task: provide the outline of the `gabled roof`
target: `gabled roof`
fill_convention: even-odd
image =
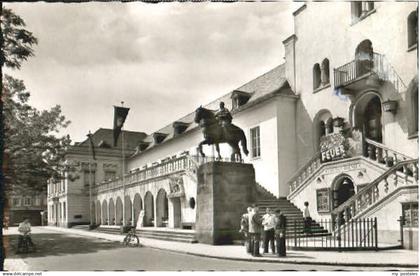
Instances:
[[[241,110],[246,109],[246,106],[254,104],[262,100],[273,93],[288,95],[294,95],[291,89],[281,89],[284,88],[290,88],[285,75],[285,64],[281,64],[271,70],[234,90],[242,92],[249,93],[251,97]],[[160,143],[156,144],[153,138],[153,133],[144,138],[142,142],[148,142],[149,144],[145,151],[165,143],[165,142],[170,140],[176,136],[182,136],[182,134],[176,135],[174,130],[173,122],[156,131],[155,133],[163,133],[168,135]],[[225,107],[232,111],[232,102],[231,98],[233,91],[232,91],[204,106],[205,108],[216,111],[219,107],[219,104],[222,100],[225,104]],[[197,125],[194,121],[195,111],[190,113],[179,119],[175,120],[177,122],[181,122],[189,124],[184,133],[197,127]],[[138,150],[134,155],[135,156],[142,153]]]
[[[113,129],[100,128],[92,134],[92,139],[96,148],[101,144],[104,144],[110,146],[107,148],[116,149],[121,149],[122,144],[121,133],[120,135],[116,147],[114,147],[113,140]],[[148,135],[143,132],[129,131],[123,130],[124,133],[125,147],[127,150],[131,150],[135,149],[140,142]],[[82,142],[76,145],[78,146],[89,146],[88,138]]]

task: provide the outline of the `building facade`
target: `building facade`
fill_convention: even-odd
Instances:
[[[315,2],[302,5],[294,14],[294,33],[283,42],[285,50],[285,62],[204,107],[215,111],[222,100],[233,115],[233,123],[244,130],[250,155],[244,157],[244,162],[253,164],[258,185],[279,198],[286,198],[302,210],[305,201],[309,202],[311,215],[315,220],[331,218],[339,224],[346,223],[353,218],[376,217],[378,221],[378,232],[382,241],[398,240],[400,229],[399,218],[403,219],[404,230],[417,240],[418,202],[418,130],[417,3],[403,2]],[[132,155],[125,159],[126,169],[124,177],[103,182],[96,181],[90,206],[96,224],[104,226],[138,224],[140,210],[144,210],[143,226],[147,226],[189,229],[194,227],[196,217],[197,169],[201,163],[213,160],[215,153],[214,146],[204,146],[207,159],[198,156],[196,147],[203,139],[201,130],[194,120],[195,111],[141,139]],[[230,156],[230,147],[221,144],[222,156]],[[70,202],[65,208],[79,208]]]
[[[94,218],[90,213],[89,199],[92,199],[92,192],[98,184],[104,181],[121,177],[122,171],[122,158],[121,141],[118,141],[117,146],[113,146],[113,133],[111,129],[105,129],[101,128],[94,133],[92,137],[95,155],[95,160],[93,157],[89,142],[88,140],[76,144],[69,149],[66,153],[65,160],[67,169],[64,174],[60,182],[48,182],[48,224],[57,226],[68,227],[83,224],[90,224]],[[125,151],[126,157],[134,153],[134,145],[136,145],[144,138],[145,134],[140,132],[134,132],[124,131],[125,142]]]
[[[8,198],[7,203],[5,206],[5,224],[9,226],[16,226],[20,223],[25,219],[29,219],[31,224],[31,225],[38,226],[45,225],[47,222],[47,194],[44,189],[44,191],[26,191],[23,193],[18,193],[12,191],[8,193]]]

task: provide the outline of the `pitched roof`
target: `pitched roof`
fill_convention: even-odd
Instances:
[[[285,87],[289,87],[285,74],[285,64],[281,64],[262,75],[217,99],[204,106],[206,108],[212,110],[217,110],[221,101],[225,102],[225,107],[232,111],[232,104],[231,95],[236,91],[249,93],[250,97],[246,105],[260,101],[271,93],[276,93],[288,95],[294,95],[290,89],[280,90]],[[174,130],[173,123],[172,123],[156,131],[155,133],[163,133],[168,135],[163,140],[156,144],[153,137],[153,133],[144,138],[142,142],[149,143],[148,147],[145,150],[153,148],[172,139],[177,135]],[[175,121],[180,122],[187,123],[188,125],[184,132],[194,129],[197,126],[194,122],[195,111],[192,112]],[[141,154],[138,150],[133,156]]]
[[[121,148],[122,144],[121,133],[115,148],[113,142],[113,129],[100,128],[93,133],[92,138],[95,147],[105,144],[105,146],[109,146],[108,148],[114,149],[117,148]],[[125,147],[128,151],[129,150],[135,149],[140,142],[148,135],[143,132],[129,131],[123,130],[124,133]],[[89,146],[88,138],[82,142],[76,145],[80,146]]]

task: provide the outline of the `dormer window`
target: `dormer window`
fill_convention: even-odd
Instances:
[[[138,146],[138,148],[140,151],[144,151],[149,145],[150,144],[149,142],[141,141]]]
[[[251,93],[250,93],[234,90],[231,96],[232,101],[232,105],[233,109],[236,109],[245,104],[248,102],[251,96]]]
[[[188,128],[189,124],[189,123],[182,122],[178,121],[177,121],[173,123],[174,132],[174,136],[181,134]]]
[[[98,143],[98,147],[101,148],[111,148],[111,147],[108,143],[103,140],[102,140]]]
[[[159,144],[166,138],[167,134],[163,133],[155,132],[154,134],[153,132],[153,137],[155,144]]]

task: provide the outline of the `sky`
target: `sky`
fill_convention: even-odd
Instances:
[[[233,90],[284,62],[284,50],[282,41],[293,34],[293,13],[300,5],[292,2],[214,3],[170,3],[148,4],[139,2],[123,3],[116,2],[104,3],[74,3],[70,4],[37,2],[33,3],[5,3],[5,7],[13,10],[24,19],[28,29],[38,38],[38,44],[35,48],[35,56],[25,62],[20,71],[5,72],[23,80],[31,94],[31,104],[40,109],[48,109],[57,104],[61,105],[64,115],[72,122],[61,134],[70,134],[71,139],[76,142],[84,140],[89,130],[93,132],[99,128],[112,128],[113,118],[113,105],[120,105],[121,100],[130,110],[124,128],[128,130],[151,133],[204,105]]]

